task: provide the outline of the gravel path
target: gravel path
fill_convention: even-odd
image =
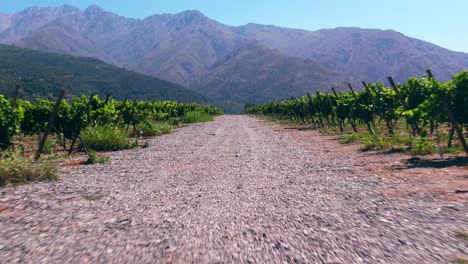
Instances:
[[[275,131],[274,126],[247,116],[223,116],[210,123],[192,125],[168,135],[151,139],[149,148],[112,153],[112,161],[105,165],[67,167],[62,170],[62,180],[50,183],[38,183],[12,188],[0,188],[0,263],[275,263],[445,263],[452,258],[466,254],[468,247],[467,241],[454,236],[457,230],[468,230],[467,204],[463,201],[451,202],[387,198],[379,190],[390,187],[376,176],[353,172],[357,160],[343,154],[338,150],[313,152],[305,149],[321,142],[299,142],[283,131]]]

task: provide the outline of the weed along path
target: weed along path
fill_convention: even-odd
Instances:
[[[220,116],[213,122],[191,125],[171,134],[151,139],[148,148],[111,153],[110,164],[68,167],[61,168],[62,180],[55,182],[30,184],[13,188],[0,188],[0,263],[285,263],[446,263],[457,257],[467,256],[468,248],[466,239],[460,238],[468,228],[467,199],[439,200],[429,196],[408,197],[404,199],[386,196],[382,190],[396,188],[377,176],[355,168],[361,165],[358,159],[337,149],[320,149],[320,140],[296,140],[285,130],[247,116]]]

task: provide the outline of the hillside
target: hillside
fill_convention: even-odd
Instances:
[[[307,92],[313,92],[320,90],[329,89],[330,87],[344,82],[344,78],[337,73],[329,70],[310,60],[299,58],[288,57],[277,51],[269,49],[254,43],[237,50],[222,61],[212,67],[201,79],[199,83],[194,84],[194,88],[198,91],[218,101],[223,101],[227,98],[232,101],[243,103],[261,103],[267,101],[284,99],[293,96],[299,96],[303,95]]]
[[[65,55],[53,54],[5,45],[0,45],[0,93],[11,94],[15,83],[24,83],[26,97],[51,96],[56,95],[59,89],[65,89],[70,97],[93,93],[103,96],[110,93],[113,97],[122,99],[126,97],[133,99],[166,100],[176,100],[184,102],[196,102],[205,103],[209,102],[204,96],[175,84],[152,77],[113,66],[93,58],[84,58]]]
[[[30,7],[20,12],[7,17],[6,24],[3,28],[0,25],[0,39],[2,43],[12,43],[19,39],[20,39],[39,29],[43,26],[55,20],[60,17],[69,15],[80,11],[78,8],[68,5],[64,5],[59,7]]]
[[[9,16],[5,14],[0,13],[0,32],[4,31],[6,29],[10,26]]]
[[[31,8],[11,16],[8,28],[0,31],[0,42],[51,52],[97,58],[105,62],[182,85],[190,89],[201,91],[215,98],[241,103],[247,98],[279,98],[304,90],[305,83],[324,85],[321,90],[343,80],[350,81],[359,89],[361,81],[374,82],[385,81],[387,76],[392,76],[399,82],[411,76],[421,76],[428,67],[442,80],[450,79],[453,74],[468,67],[468,54],[451,51],[430,43],[412,38],[391,30],[351,28],[339,28],[310,31],[254,24],[236,27],[224,25],[195,10],[172,14],[155,15],[142,19],[127,18],[108,12],[97,6],[92,6],[82,11],[70,6],[51,8]],[[252,73],[270,72],[281,73],[286,69],[286,74],[270,74],[267,79],[256,78],[264,75],[244,73],[236,82],[235,77],[226,77],[235,70],[234,65],[245,65],[246,56],[239,56],[236,52],[249,46],[254,41],[259,46],[260,58],[264,49],[276,50],[274,62],[267,60],[256,63]],[[309,65],[319,65],[321,74],[337,72],[342,76],[337,80],[310,70]],[[288,66],[303,74],[293,74],[284,67],[298,58],[308,60],[297,63],[296,67]],[[276,87],[265,88],[271,84]],[[251,53],[252,58],[257,55]],[[226,65],[226,58],[230,58]]]
[[[103,10],[96,6],[91,6],[84,11],[61,17],[22,39],[18,39],[17,44],[26,47],[53,52],[83,56],[95,57],[116,65],[120,65],[140,72],[175,82],[188,87],[191,81],[198,78],[211,66],[245,42],[226,30],[226,26],[208,18],[197,11],[188,11],[173,15],[154,15],[143,20],[129,19]]]
[[[236,32],[246,38],[255,40],[265,46],[279,50],[287,55],[314,60],[324,66],[341,73],[349,79],[366,80],[372,82],[385,80],[390,75],[399,80],[403,81],[412,76],[421,76],[428,67],[440,78],[444,80],[450,79],[452,75],[464,68],[468,68],[468,54],[451,51],[427,42],[408,37],[398,32],[391,30],[363,29],[359,28],[345,28],[327,29],[315,31],[308,31],[253,24],[237,28]]]

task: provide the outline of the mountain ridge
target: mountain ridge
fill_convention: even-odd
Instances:
[[[56,14],[46,10],[33,10],[40,15],[38,19],[21,17],[27,21],[39,20],[30,29],[24,28],[21,32],[29,32],[23,38],[21,34],[8,36],[16,36],[15,45],[51,52],[98,58],[112,64],[180,84],[194,90],[210,91],[214,89],[219,89],[213,95],[221,93],[227,86],[206,78],[229,77],[220,69],[214,69],[231,55],[240,61],[222,65],[227,73],[237,68],[232,65],[241,64],[247,56],[234,56],[239,49],[251,48],[249,55],[253,56],[255,52],[263,53],[265,49],[278,51],[268,53],[273,64],[264,60],[262,64],[257,64],[258,69],[243,73],[244,83],[230,89],[240,92],[247,86],[257,87],[253,94],[262,94],[261,90],[268,90],[269,86],[278,87],[284,78],[280,75],[265,82],[256,78],[255,72],[261,72],[267,69],[274,73],[286,65],[291,68],[283,68],[285,76],[295,76],[291,83],[304,83],[311,80],[315,73],[334,77],[326,87],[317,87],[312,89],[325,89],[332,84],[347,81],[359,83],[363,80],[370,82],[384,81],[389,76],[393,76],[396,81],[403,81],[410,76],[421,76],[427,68],[431,68],[438,78],[445,80],[460,70],[468,67],[468,54],[449,50],[427,42],[409,37],[393,30],[367,29],[352,27],[342,27],[312,31],[251,23],[241,26],[228,26],[206,16],[198,10],[189,10],[174,14],[155,14],[142,19],[127,18],[107,11],[97,6],[90,6],[85,10],[73,11],[75,7],[57,8]],[[291,87],[283,84],[287,90],[303,90],[303,85]],[[13,29],[7,29],[0,33],[0,42],[5,42],[4,33]],[[208,83],[218,83],[219,87],[205,88]],[[259,100],[272,100],[271,96],[262,96]],[[228,93],[234,98],[224,98],[229,101],[236,97],[235,93]],[[305,73],[294,75],[292,69]],[[326,76],[314,75],[319,79],[327,79]],[[306,74],[305,69],[316,71]],[[302,64],[306,69],[296,68]],[[318,64],[321,68],[309,66]],[[35,27],[43,23],[42,27]]]
[[[257,104],[263,102],[266,97],[269,100],[273,100],[285,98],[292,96],[300,96],[310,91],[325,89],[344,83],[344,79],[337,73],[329,70],[312,61],[300,58],[287,57],[276,50],[266,48],[258,43],[254,42],[248,45],[236,50],[227,57],[220,61],[208,70],[199,83],[195,84],[195,90],[204,94],[218,101],[223,101],[223,98],[228,98],[237,102]],[[234,90],[230,89],[233,87],[237,88]]]
[[[40,51],[35,51],[8,45],[0,44],[0,92],[9,94],[15,84],[23,84],[25,89],[25,96],[29,98],[44,97],[52,97],[57,94],[59,89],[65,89],[68,96],[79,96],[83,94],[88,95],[92,93],[104,97],[109,93],[113,98],[122,99],[175,100],[186,102],[211,103],[205,96],[172,83],[114,66],[93,58],[76,57],[69,55],[52,54]]]

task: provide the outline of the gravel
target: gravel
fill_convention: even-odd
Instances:
[[[464,200],[451,202],[417,198],[398,199],[384,196],[382,189],[390,187],[377,176],[353,171],[358,162],[351,156],[340,153],[339,149],[329,151],[309,151],[306,147],[321,142],[299,142],[283,131],[276,131],[269,125],[247,116],[223,116],[210,123],[190,125],[171,134],[152,139],[147,148],[112,153],[109,164],[68,167],[61,168],[62,180],[55,182],[36,183],[13,188],[0,188],[0,263],[285,263],[446,263],[454,257],[466,255],[468,242],[455,236],[456,231],[468,230],[467,204]]]

